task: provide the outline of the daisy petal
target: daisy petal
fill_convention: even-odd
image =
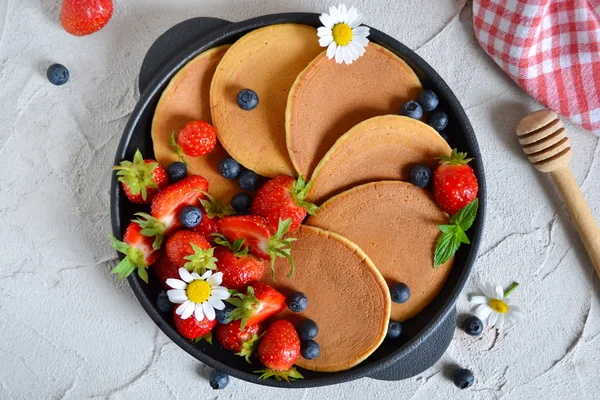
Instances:
[[[503,327],[505,319],[505,315],[504,314],[500,314],[496,322],[496,326],[499,330],[500,329]]]
[[[368,39],[364,37],[354,36],[353,37],[352,43],[354,43],[364,48],[365,47],[368,45],[369,41]]]
[[[508,311],[507,314],[512,320],[519,321],[523,319],[524,319],[525,315],[524,314],[518,306],[511,306]]]
[[[323,37],[332,35],[332,30],[326,27],[319,27],[317,30],[318,37],[322,38]]]
[[[488,323],[490,326],[494,326],[496,322],[498,317],[498,313],[494,312],[491,312],[488,318]]]
[[[167,294],[170,302],[177,304],[179,304],[183,303],[188,300],[187,294],[186,294],[185,290],[184,290],[175,289],[167,291]]]
[[[339,22],[339,14],[338,10],[335,6],[331,6],[329,9],[329,15],[334,25]]]
[[[343,46],[337,46],[337,48],[335,54],[335,59],[336,63],[341,64],[343,61]]]
[[[206,281],[211,287],[214,286],[219,286],[222,282],[223,277],[223,273],[222,272],[218,272],[216,273],[215,273],[206,280]]]
[[[199,306],[192,302],[190,302],[184,310],[182,314],[181,313],[181,318],[185,320],[186,319],[187,319],[193,314],[196,307],[198,307]]]
[[[348,22],[347,17],[347,9],[345,5],[346,4],[340,4],[339,9],[339,13],[340,21],[344,23],[346,23]]]
[[[217,298],[213,296],[210,296],[208,300],[211,306],[212,305],[214,309],[218,310],[222,310],[226,307],[225,306],[224,302]]]
[[[206,280],[212,275],[212,271],[211,270],[207,270],[201,277],[201,279]]]
[[[502,288],[499,284],[496,284],[494,288],[494,297],[501,300],[504,296],[504,292]]]
[[[483,304],[479,305],[475,308],[474,313],[478,318],[482,320],[482,321],[486,319],[493,310],[486,304]]]
[[[175,311],[177,315],[181,315],[189,304],[191,304],[191,301],[187,300],[179,306],[177,307],[176,311]]]
[[[321,22],[324,26],[325,28],[332,29],[334,25],[334,20],[328,14],[324,13],[319,17],[319,18]]]
[[[211,292],[211,297],[214,297],[218,299],[223,300],[228,299],[230,296],[229,292],[221,290],[214,290],[214,288]]]
[[[351,28],[354,28],[358,27],[362,24],[362,20],[363,18],[361,14],[355,13],[357,14],[350,19],[349,18],[349,23],[348,23]]]
[[[193,281],[193,278],[189,271],[188,271],[184,268],[179,268],[178,272],[183,281],[184,281],[187,283],[189,283]]]
[[[353,41],[354,42],[349,43],[349,47],[352,52],[354,60],[358,59],[364,52],[364,48],[359,45]]]
[[[479,296],[471,296],[470,301],[473,304],[486,304],[488,300],[487,297],[478,295]]]
[[[495,293],[493,285],[489,282],[485,282],[481,287],[483,294],[489,298],[493,298],[495,297]]]
[[[202,305],[205,316],[211,321],[215,319],[215,312],[213,306],[208,303],[209,302],[203,302]]]
[[[336,43],[332,41],[328,47],[327,52],[327,58],[331,60],[335,55],[337,47],[337,45]]]
[[[191,275],[194,279],[195,280],[201,279],[200,275],[198,273],[194,272],[192,272]]]
[[[321,37],[319,40],[319,45],[322,47],[328,47],[333,41],[333,36],[329,35],[330,36]]]
[[[196,305],[194,312],[194,316],[197,321],[201,321],[204,319],[204,315],[203,308],[201,305]]]
[[[184,290],[187,288],[187,284],[184,281],[177,279],[170,278],[166,280],[166,284],[174,289],[179,289]]]
[[[353,29],[353,34],[363,37],[367,37],[370,33],[370,28],[365,26],[360,26]]]
[[[352,7],[348,9],[347,16],[347,22],[350,27],[353,28],[359,25],[352,26],[353,22],[357,19],[358,13],[355,7]]]

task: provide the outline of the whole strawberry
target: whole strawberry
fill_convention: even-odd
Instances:
[[[440,164],[434,172],[433,183],[433,192],[435,200],[439,207],[452,216],[468,204],[472,202],[477,196],[479,187],[477,179],[473,170],[468,164],[472,159],[466,158],[467,154],[458,152],[454,148],[450,156],[440,156]]]
[[[189,339],[198,339],[210,333],[217,323],[217,320],[210,320],[207,318],[203,318],[203,320],[199,321],[193,316],[186,319],[182,319],[180,315],[177,315],[176,308],[173,311],[173,318],[175,327],[180,334],[185,337]]]
[[[127,197],[132,203],[141,204],[150,204],[157,193],[161,190],[168,186],[168,177],[164,169],[155,160],[147,159],[143,159],[141,152],[138,149],[134,155],[133,161],[122,161],[119,166],[112,167],[116,171],[118,178]]]
[[[299,357],[300,353],[300,341],[294,325],[290,322],[286,320],[278,320],[271,325],[266,331],[260,342],[258,349],[258,355],[259,361],[267,368],[256,372],[262,372],[261,379],[266,379],[273,376],[278,380],[284,379],[286,381],[303,378],[303,377],[293,366]]]
[[[201,234],[210,241],[214,240],[212,235],[218,232],[217,222],[224,217],[234,214],[234,210],[229,205],[225,204],[214,198],[207,193],[205,193],[205,198],[200,199],[201,208],[203,212],[203,217],[199,225],[191,229]]]
[[[113,0],[63,0],[60,16],[60,20],[63,27],[67,32],[75,36],[83,36],[91,34],[103,28],[111,18],[113,13]]]
[[[191,231],[182,230],[175,233],[166,241],[166,253],[170,261],[177,267],[184,267],[189,271],[193,271],[201,275],[208,269],[216,270],[216,258],[213,257],[214,250],[209,243],[201,234]]]
[[[167,252],[163,252],[159,258],[153,263],[151,267],[153,271],[155,276],[162,285],[169,290],[173,289],[165,283],[167,279],[180,279],[178,268],[175,264],[172,263],[166,253]]]
[[[217,144],[216,132],[214,127],[206,121],[191,121],[181,130],[176,139],[173,132],[170,143],[174,150],[184,162],[184,155],[195,157],[203,156],[211,152]]]
[[[257,192],[251,206],[251,210],[252,214],[260,216],[266,219],[273,234],[277,231],[279,220],[291,219],[291,224],[289,230],[291,232],[299,227],[307,214],[315,215],[318,210],[317,206],[311,203],[305,201],[305,195],[310,185],[305,182],[304,178],[301,175],[297,180],[290,176],[281,175],[274,178],[265,183]]]
[[[229,289],[233,289],[237,291],[245,291],[248,285],[261,279],[263,274],[265,265],[264,261],[260,260],[253,256],[248,254],[248,248],[243,245],[245,239],[238,239],[232,245],[221,235],[217,235],[214,240],[219,246],[215,248],[214,255],[217,260],[216,264],[218,271],[223,273],[222,285]]]
[[[238,320],[225,324],[219,324],[215,329],[215,335],[223,347],[228,350],[236,352],[236,355],[245,357],[246,361],[250,362],[249,358],[254,353],[255,353],[259,337],[263,330],[262,326],[258,324],[257,325],[249,326],[242,330],[240,327],[240,321]]]
[[[119,280],[127,277],[136,270],[141,279],[148,283],[148,277],[147,270],[150,265],[154,263],[161,254],[158,248],[153,246],[154,239],[141,234],[142,229],[139,224],[135,222],[131,222],[124,234],[123,241],[117,240],[114,236],[110,235],[111,245],[119,252],[125,255],[124,259],[110,272],[118,275]]]

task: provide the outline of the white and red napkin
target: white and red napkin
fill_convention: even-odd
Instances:
[[[474,0],[473,7],[475,34],[481,46],[492,58],[518,85],[548,108],[562,115],[600,136],[600,0]]]

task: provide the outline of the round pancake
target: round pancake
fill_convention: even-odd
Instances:
[[[320,344],[321,352],[317,358],[309,360],[300,357],[296,363],[300,367],[314,371],[331,372],[346,370],[358,364],[368,357],[383,341],[387,332],[391,301],[385,281],[366,254],[352,242],[336,234],[313,227],[302,225],[291,235],[298,238],[292,244],[292,252],[296,265],[296,273],[290,278],[285,277],[289,271],[289,264],[283,259],[278,259],[275,266],[275,278],[272,277],[270,268],[266,268],[263,280],[278,289],[286,296],[295,291],[301,291],[308,296],[308,308],[303,313],[294,313],[287,309],[278,316],[288,319],[295,324],[305,318],[313,319],[319,326],[319,333],[315,340]]]
[[[434,250],[440,232],[437,225],[448,224],[448,215],[439,209],[429,192],[405,182],[393,181],[384,181],[362,185],[340,194],[325,202],[317,215],[310,217],[307,223],[342,235],[360,246],[375,264],[389,285],[398,282],[404,282],[409,286],[411,293],[409,300],[403,304],[392,303],[391,318],[401,322],[413,317],[425,308],[438,294],[445,282],[452,266],[453,259],[435,269],[433,268]]]
[[[161,96],[156,108],[152,125],[152,135],[155,157],[158,162],[166,168],[171,163],[179,160],[169,144],[170,137],[173,132],[177,133],[189,122],[193,120],[203,120],[211,123],[211,118],[209,94],[211,81],[218,64],[229,47],[228,45],[214,48],[202,53],[188,63],[173,77]],[[234,195],[241,191],[236,181],[223,178],[218,171],[218,163],[228,154],[218,143],[214,150],[206,156],[200,157],[185,157],[188,164],[188,175],[200,175],[208,180],[210,193],[216,198],[228,203]]]
[[[365,54],[350,65],[340,64],[328,59],[325,52],[321,54],[298,76],[289,95],[286,113],[286,126],[287,144],[290,157],[298,174],[310,177],[319,162],[339,137],[360,122],[375,116],[397,113],[405,102],[411,99],[416,99],[422,88],[420,81],[411,68],[402,60],[386,49],[374,43],[369,43]]]
[[[288,154],[285,136],[285,111],[288,94],[297,76],[322,49],[319,45],[316,29],[307,25],[289,24],[281,24],[269,26],[252,31],[237,41],[223,58],[217,69],[212,83],[210,96],[213,120],[219,140],[228,153],[247,168],[263,176],[272,177],[279,175],[296,175]],[[255,109],[248,111],[242,110],[237,104],[236,98],[239,91],[246,88],[254,90],[258,94],[259,104]]]
[[[363,183],[385,180],[409,180],[410,170],[415,164],[424,164],[433,169],[437,166],[438,162],[435,158],[441,155],[450,155],[451,149],[445,140],[431,127],[417,120],[397,115],[388,115],[369,119],[357,125],[337,140],[318,165],[313,174],[311,186],[307,194],[307,199],[319,204],[334,195]]]

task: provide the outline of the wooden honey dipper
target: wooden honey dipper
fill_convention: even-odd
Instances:
[[[538,170],[545,173],[549,173],[556,184],[574,222],[598,276],[600,276],[600,230],[594,219],[589,207],[575,179],[569,166],[572,155],[569,139],[566,135],[562,122],[554,112],[547,110],[541,110],[530,114],[521,120],[516,129],[518,139],[529,159]]]

